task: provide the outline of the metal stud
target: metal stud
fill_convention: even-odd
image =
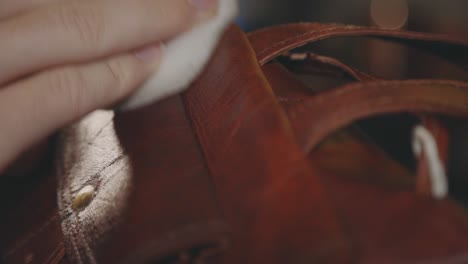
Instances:
[[[91,202],[95,195],[95,189],[92,185],[87,185],[84,187],[78,192],[73,200],[72,205],[72,209],[76,211],[80,211],[87,207]]]

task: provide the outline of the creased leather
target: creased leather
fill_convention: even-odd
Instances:
[[[102,146],[104,151],[100,158],[80,154],[81,159],[66,159],[65,154],[56,160],[59,170],[77,178],[70,182],[62,181],[63,187],[72,187],[62,200],[60,219],[54,226],[67,226],[72,215],[87,215],[86,210],[99,213],[96,199],[80,213],[70,211],[69,202],[81,187],[106,179],[105,170],[118,168],[105,148],[117,148],[128,169],[124,174],[131,178],[132,190],[126,202],[113,200],[99,206],[125,205],[122,211],[116,210],[119,220],[109,220],[109,227],[91,224],[82,218],[71,219],[85,228],[77,233],[89,241],[73,243],[74,233],[42,232],[6,263],[21,263],[29,250],[44,249],[44,256],[51,256],[55,251],[51,245],[67,245],[67,256],[61,251],[49,262],[98,263],[427,263],[465,263],[468,259],[468,216],[464,209],[451,199],[435,201],[416,192],[416,177],[413,173],[391,159],[375,145],[366,140],[349,125],[360,118],[394,112],[434,113],[468,118],[468,86],[466,82],[449,80],[431,80],[383,81],[349,66],[334,58],[316,54],[298,68],[286,68],[278,65],[282,57],[293,49],[315,40],[333,36],[368,35],[409,39],[411,43],[449,58],[465,71],[465,52],[456,58],[450,51],[466,51],[467,42],[459,38],[335,25],[293,24],[263,30],[247,35],[234,25],[226,32],[207,68],[185,93],[135,111],[119,113],[107,122],[88,123],[81,129],[99,131],[107,127],[116,136],[111,140],[105,137],[80,137],[78,133],[63,133],[62,146],[84,146],[91,141],[93,146]],[[307,71],[313,62],[315,69],[326,69],[325,74],[337,77],[339,84],[332,90],[309,89],[287,70],[320,75],[320,71]],[[2,248],[14,248],[18,234],[25,234],[47,223],[50,216],[58,215],[53,200],[39,200],[49,208],[34,226],[17,224]],[[96,197],[107,194],[96,184]],[[90,221],[103,216],[91,214]],[[86,247],[92,252],[93,258],[88,258]],[[38,245],[39,241],[52,241],[43,245]]]
[[[180,96],[176,96],[159,103],[136,111],[119,114],[113,122],[119,140],[130,163],[132,169],[134,192],[128,203],[127,219],[116,232],[111,242],[99,248],[99,263],[136,263],[156,262],[172,256],[176,259],[181,255],[187,255],[192,248],[200,248],[201,252],[212,249],[223,248],[227,241],[227,227],[219,210],[214,187],[211,182],[211,176],[205,165],[202,153],[194,135]]]
[[[208,69],[209,74],[202,77],[184,96],[201,144],[217,190],[226,217],[232,226],[234,239],[233,249],[223,259],[225,263],[282,263],[287,262],[298,263],[313,259],[336,263],[349,261],[350,250],[346,245],[346,240],[327,199],[327,194],[321,191],[321,184],[299,148],[294,143],[294,138],[288,125],[286,117],[277,104],[268,82],[259,74],[261,70],[254,59],[254,54],[247,41],[238,28],[232,28],[227,34],[217,56],[212,63],[213,67]],[[309,247],[308,251],[301,254],[293,249]],[[237,53],[249,55],[243,61],[238,60]],[[288,240],[290,250],[284,249],[283,240]],[[240,76],[247,81],[243,82],[234,81]],[[212,84],[207,88],[204,83]],[[307,232],[310,236],[301,236]],[[228,68],[220,67],[225,64]]]

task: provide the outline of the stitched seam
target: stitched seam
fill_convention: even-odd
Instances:
[[[64,204],[65,205],[63,209],[64,213],[65,214],[63,223],[65,236],[69,241],[71,245],[71,250],[75,260],[79,263],[81,263],[82,262],[80,254],[78,252],[77,243],[75,237],[75,233],[74,233],[70,223],[72,215],[66,211],[70,210],[70,206],[71,202],[66,196],[68,195],[69,197],[69,188],[63,186],[69,186],[68,181],[69,181],[68,177],[61,177],[63,178],[60,190],[60,195],[62,199],[62,204]]]
[[[74,214],[73,210],[71,210],[71,194],[71,187],[69,183],[69,177],[60,177],[60,191],[59,189],[61,199],[60,203],[64,207],[60,206],[61,212],[62,210],[64,215],[63,218],[63,227],[65,235],[69,242],[72,255],[76,262],[83,263],[81,253],[80,255],[77,239],[77,230],[71,226],[73,221],[72,218]],[[66,175],[62,172],[66,171],[64,170],[63,165],[59,167],[59,171],[58,175]],[[59,164],[63,164],[63,160],[62,162]]]
[[[309,38],[309,36],[317,35],[317,38],[325,37],[325,35],[321,35],[329,33],[333,31],[338,31],[338,33],[361,33],[365,35],[381,35],[382,37],[409,38],[426,40],[435,42],[439,42],[452,43],[452,44],[461,42],[465,45],[463,40],[460,41],[454,40],[448,36],[442,35],[433,35],[433,36],[422,33],[417,32],[395,31],[384,30],[376,28],[370,28],[355,26],[335,26],[330,28],[318,30],[310,32],[311,31],[295,36],[291,37],[276,43],[266,48],[259,52],[258,57],[269,51],[285,44],[293,43],[302,38]],[[445,37],[448,39],[441,39]],[[312,38],[310,42],[314,41]]]
[[[333,31],[337,29],[340,29],[340,27],[332,27],[327,29],[309,32],[304,33],[293,37],[288,38],[282,41],[276,43],[270,46],[269,46],[258,53],[258,57],[262,57],[265,53],[269,52],[274,49],[278,47],[291,42],[295,42],[300,39],[305,38],[308,36],[318,35],[321,34],[325,34],[329,32]],[[348,30],[344,29],[343,28],[343,32],[348,32]]]
[[[303,61],[307,62],[312,61],[321,63],[339,69],[341,73],[347,75],[356,81],[362,81],[367,78],[370,80],[376,81],[379,80],[383,80],[385,79],[361,71],[335,58],[322,55],[311,52],[304,52],[307,56]],[[326,73],[330,73],[332,74],[336,72],[329,71],[331,72],[316,70],[311,72],[317,74]],[[292,52],[287,56],[291,57],[290,56],[297,53]],[[334,63],[330,61],[336,62]]]
[[[81,222],[82,222],[78,212],[76,212],[70,209],[70,205],[71,203],[70,199],[65,198],[63,191],[62,193],[63,199],[66,205],[65,207],[71,212],[68,216],[65,224],[68,236],[67,237],[71,240],[73,251],[75,258],[79,259],[79,262],[82,262],[83,254],[87,256],[88,261],[95,263],[95,257],[89,244],[84,236],[84,229]],[[119,161],[123,158],[123,154],[121,154],[113,160],[104,168],[100,171],[91,176],[89,180],[82,184],[85,185],[95,181],[105,169]],[[68,192],[66,195],[71,198],[71,192],[72,194],[71,185],[69,182],[68,176],[65,184],[66,188],[61,187]]]
[[[414,39],[425,40],[435,42],[439,42],[455,44],[460,45],[468,45],[465,40],[459,39],[453,39],[452,37],[445,35],[431,35],[417,32],[397,31],[384,30],[376,28],[369,27],[349,26],[338,26],[334,25],[333,27],[326,29],[317,30],[310,32],[310,31],[305,33],[288,38],[283,40],[265,48],[259,52],[257,56],[262,63],[264,63],[262,56],[266,53],[271,51],[286,44],[294,43],[302,39],[313,38],[306,42],[311,42],[316,41],[320,38],[324,38],[327,37],[327,34],[336,31],[341,34],[352,33],[362,33],[362,35],[376,36],[397,38],[404,39]],[[316,39],[313,39],[314,34]]]
[[[80,260],[82,257],[82,252],[81,252],[83,248],[90,262],[95,263],[94,258],[95,260],[94,255],[91,250],[88,243],[84,237],[83,234],[84,234],[84,230],[79,216],[79,212],[72,210],[70,215],[70,220],[74,222],[77,232],[76,231],[76,236],[74,239],[80,243],[78,246],[77,251],[76,253],[80,255]],[[70,198],[72,192],[71,188],[71,184],[67,184],[67,188]],[[67,205],[68,208],[70,208],[71,200]],[[73,217],[75,219],[71,219]]]
[[[46,260],[41,263],[43,264],[52,263],[52,261],[58,254],[60,250],[64,247],[63,243],[60,243],[56,248],[49,256]]]
[[[297,23],[285,24],[278,25],[273,27],[273,30],[278,29],[288,28],[292,26],[299,25],[303,25],[312,27],[316,26],[320,27],[329,26],[337,26],[339,25],[344,26],[344,24],[334,24],[332,23],[328,24],[324,24],[313,22],[307,22],[299,23],[301,22]],[[249,37],[255,36],[261,33],[272,31],[272,28],[270,27],[266,27],[261,29],[260,29],[250,32],[249,31],[246,35]]]
[[[11,255],[17,251],[19,249],[25,246],[31,239],[35,237],[40,233],[55,220],[58,216],[56,215],[54,215],[45,223],[37,229],[29,233],[29,235],[25,238],[19,242],[11,249],[2,256],[5,258]]]

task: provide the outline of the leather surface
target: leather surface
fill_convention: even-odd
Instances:
[[[156,262],[172,256],[176,259],[182,252],[188,254],[192,248],[199,248],[202,252],[221,247],[226,239],[226,224],[221,216],[215,196],[215,190],[198,144],[194,135],[180,96],[176,96],[156,105],[131,112],[119,114],[114,120],[114,125],[117,135],[132,168],[134,191],[128,205],[128,217],[107,247],[99,252],[102,263],[115,263],[121,261],[128,263],[143,262]]]
[[[322,93],[305,101],[299,106],[289,112],[291,118],[298,121],[293,123],[297,131],[305,131],[309,136],[302,142],[307,152],[312,149],[331,132],[362,118],[385,113],[404,112],[417,112],[438,113],[466,118],[468,117],[468,105],[466,100],[468,95],[467,84],[462,82],[448,81],[420,80],[412,81],[382,81],[351,84],[332,91]],[[314,120],[314,122],[304,122],[304,120]]]
[[[468,40],[463,37],[432,34],[417,32],[413,32],[354,26],[335,24],[303,23],[274,26],[252,32],[248,34],[251,44],[256,53],[259,63],[263,65],[284,52],[291,50],[309,43],[333,37],[356,36],[370,36],[398,40],[411,40],[413,44],[447,56],[456,61],[466,69],[466,61],[468,56],[465,51],[468,44]],[[445,52],[440,49],[441,46],[445,48]]]
[[[8,263],[58,263],[63,257],[65,253],[65,247],[60,225],[61,221],[58,215],[56,206],[57,202],[56,195],[57,185],[54,177],[50,173],[49,176],[42,182],[35,185],[36,188],[29,192],[26,199],[24,198],[17,202],[15,210],[10,209],[1,214],[0,221],[0,245],[1,261]],[[11,185],[3,187],[13,188]],[[37,177],[40,175],[33,175]]]
[[[466,51],[467,41],[459,38],[335,25],[294,24],[271,28],[246,35],[234,25],[226,32],[207,68],[185,93],[132,112],[120,113],[105,122],[90,116],[94,122],[79,123],[63,134],[59,150],[68,145],[75,159],[64,159],[66,152],[58,152],[57,170],[78,179],[77,183],[62,183],[72,187],[58,218],[55,197],[50,192],[57,187],[53,176],[43,183],[45,190],[24,200],[25,207],[18,206],[0,226],[7,235],[0,245],[3,261],[10,263],[59,263],[261,263],[464,263],[468,261],[468,216],[464,208],[450,198],[438,202],[420,193],[415,173],[393,160],[352,126],[354,121],[371,116],[393,112],[433,113],[468,118],[468,86],[465,81],[429,80],[385,81],[355,69],[332,57],[313,55],[296,67],[286,68],[277,63],[286,52],[313,41],[333,36],[370,35],[411,39],[409,43],[444,56],[464,72],[467,52],[454,57],[457,51]],[[86,218],[76,217],[74,224],[84,226],[86,230],[77,229],[63,237],[59,225],[67,225],[70,215],[80,216],[98,204],[95,198],[84,212],[73,212],[68,205],[80,188],[91,184],[96,190],[96,198],[105,193],[100,181],[116,175],[104,172],[118,165],[109,149],[119,149],[119,160],[125,160],[125,177],[130,177],[132,188],[124,210],[118,210],[118,223],[103,235],[99,230],[103,226],[90,223]],[[322,91],[317,83],[313,90],[297,78],[297,73],[332,76],[339,81],[339,87]],[[102,213],[123,202],[117,198],[93,209]],[[95,147],[97,155],[88,155],[76,150]],[[444,154],[447,138],[437,137]],[[72,241],[73,236],[86,238],[87,243]],[[18,218],[29,218],[31,222],[13,223]],[[112,140],[102,135],[102,130],[113,134]],[[31,260],[28,252],[42,252]],[[85,131],[97,131],[95,138]]]
[[[343,231],[329,202],[315,171],[309,165],[306,158],[296,144],[285,115],[281,110],[266,79],[262,78],[253,51],[239,29],[233,28],[227,35],[218,55],[213,62],[214,67],[185,94],[186,102],[215,184],[226,217],[232,226],[234,243],[232,249],[223,261],[227,263],[300,263],[312,260],[334,263],[346,262],[349,258],[350,250],[343,236]],[[247,54],[241,61],[237,54]],[[284,248],[284,241],[288,241],[288,248]],[[310,250],[299,253],[304,247]],[[203,86],[204,83],[211,83],[209,87]],[[241,75],[244,82],[237,81]]]

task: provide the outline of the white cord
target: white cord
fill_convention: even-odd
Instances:
[[[448,194],[448,182],[444,166],[440,158],[436,141],[431,133],[423,126],[419,125],[414,128],[413,133],[413,151],[416,157],[420,157],[421,153],[424,152],[424,155],[427,160],[428,164],[429,174],[431,183],[432,195],[435,199],[444,199]]]

